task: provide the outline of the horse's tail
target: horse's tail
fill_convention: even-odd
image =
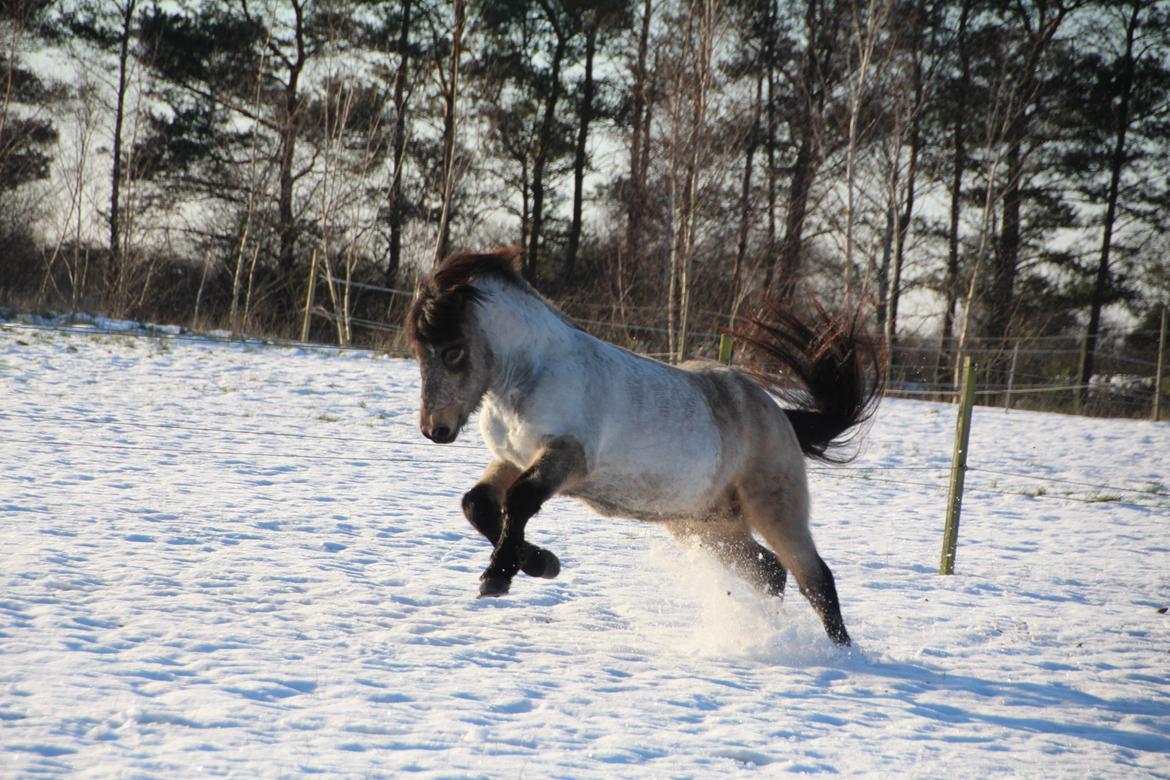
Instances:
[[[746,327],[736,331],[734,335],[753,348],[758,366],[749,372],[770,392],[798,406],[785,412],[795,432],[802,450],[807,456],[838,463],[849,461],[857,453],[841,452],[839,448],[854,439],[861,426],[872,417],[884,386],[883,362],[880,346],[862,332],[859,325],[860,313],[855,311],[847,320],[835,320],[814,300],[817,322],[811,327],[780,303],[767,302]],[[795,378],[806,392],[798,392],[776,368]]]

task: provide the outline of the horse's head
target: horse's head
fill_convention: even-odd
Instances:
[[[472,283],[477,277],[490,274],[501,276],[514,273],[514,252],[509,249],[486,254],[461,254],[450,257],[420,282],[406,319],[408,344],[419,363],[421,375],[420,429],[426,437],[437,443],[449,443],[455,440],[460,430],[479,405],[489,386],[494,364],[494,357],[486,336],[476,322],[475,308],[484,295]]]
[[[408,333],[411,349],[419,364],[421,374],[420,429],[426,437],[437,443],[451,443],[479,404],[487,389],[491,374],[492,354],[481,330],[473,324],[471,311],[477,293],[471,286],[439,294],[424,283],[420,286],[408,315]]]

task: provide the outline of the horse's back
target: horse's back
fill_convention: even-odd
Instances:
[[[565,492],[588,502],[601,513],[648,519],[665,519],[700,516],[725,500],[738,479],[758,465],[759,458],[787,460],[783,445],[801,455],[783,412],[761,386],[738,372],[711,362],[692,362],[677,367],[650,360],[584,335],[579,349],[541,367],[519,414],[508,418],[485,405],[485,437],[496,452],[524,468],[543,440],[553,436],[569,435],[580,441],[586,453],[588,475]]]

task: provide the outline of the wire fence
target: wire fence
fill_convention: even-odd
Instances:
[[[989,495],[1072,502],[1083,504],[1121,503],[1156,510],[1170,510],[1170,493],[1161,482],[1151,482],[1142,487],[1124,486],[1067,479],[1032,473],[983,468],[967,465],[967,475],[988,475],[1016,480],[1026,480],[1035,485],[1054,485],[1054,489],[1065,488],[1063,493],[1049,492],[1048,488],[1023,485],[1004,487],[997,484],[990,486],[968,483],[964,487],[964,493],[980,493]],[[838,480],[845,480],[913,487],[935,491],[942,496],[947,492],[950,467],[924,467],[939,474],[939,479],[931,482],[885,476],[889,472],[918,471],[917,467],[897,466],[882,466],[859,472],[840,467],[810,470],[813,475]]]
[[[476,469],[484,446],[453,442],[437,452],[415,435],[405,438],[403,423],[391,420],[384,435],[370,436],[348,434],[348,425],[383,421],[385,417],[363,407],[362,420],[350,421],[329,414],[330,432],[316,432],[312,415],[268,413],[257,417],[218,413],[202,424],[136,416],[122,409],[116,415],[104,410],[72,408],[65,413],[36,411],[26,408],[0,409],[0,440],[17,453],[72,460],[72,453],[86,452],[108,461],[111,453],[146,453],[158,469],[179,467],[191,460],[259,470],[264,462],[306,464],[336,464],[352,469],[392,466],[396,470],[449,468]],[[1170,488],[1155,479],[1120,484],[1029,470],[980,465],[980,452],[968,453],[963,472],[969,477],[962,492],[992,501],[1039,501],[1138,508],[1162,515],[1170,513]],[[942,515],[954,466],[920,462],[825,466],[815,463],[810,466],[810,478],[854,482],[936,494]],[[18,323],[0,324],[0,332],[33,333],[51,331],[75,334],[211,343],[241,343],[227,334],[193,334],[170,328],[103,327],[101,320],[86,324]],[[308,343],[250,339],[242,343],[253,348],[278,347],[337,352],[339,347]],[[1049,393],[1081,390],[1091,386],[1072,383],[1061,385],[1022,385],[1010,388],[1019,397],[1030,392]],[[891,393],[913,396],[915,392],[937,396],[954,392],[943,382],[927,388],[894,387]],[[292,447],[271,446],[275,441],[303,443]],[[995,388],[981,391],[990,395],[1001,392]]]
[[[1085,347],[1082,337],[1043,333],[1005,338],[969,336],[923,341],[907,340],[888,346],[888,394],[896,396],[953,402],[958,396],[958,368],[963,357],[972,356],[981,374],[976,396],[980,403],[1014,408],[1112,416],[1150,416],[1158,393],[1167,391],[1157,381],[1158,357],[1153,345],[1165,333],[1150,329],[1127,332],[1124,339],[1100,337],[1093,356],[1095,368],[1087,382],[1082,378]],[[581,327],[596,336],[648,355],[667,358],[678,334],[663,325],[664,310],[661,306],[569,299],[560,302],[561,308]],[[685,338],[695,357],[715,358],[722,326],[727,324],[728,313],[700,309],[692,310],[693,325]],[[341,317],[318,306],[309,313],[314,317],[397,340],[403,335],[400,325],[351,316]],[[364,283],[349,283],[359,289],[403,300],[411,298],[413,291]]]
[[[308,462],[338,462],[353,466],[390,463],[402,466],[471,466],[469,458],[418,455],[400,452],[400,448],[426,447],[426,443],[390,438],[374,439],[253,430],[249,431],[217,429],[165,424],[121,421],[115,424],[132,429],[168,429],[219,434],[230,433],[236,438],[254,437],[260,440],[273,436],[308,441],[325,439],[341,445],[377,444],[381,454],[366,452],[327,453],[255,447],[244,449],[232,446],[236,441],[223,442],[209,446],[179,445],[160,437],[147,437],[135,442],[84,439],[45,434],[29,437],[25,429],[6,426],[0,433],[6,442],[14,446],[97,451],[145,452],[168,458],[196,458],[228,464],[269,460]],[[968,472],[977,476],[983,474],[1063,488],[1065,492],[1059,493],[1043,488],[989,486],[968,484],[964,491],[988,495],[1092,504],[1117,503],[1157,510],[1170,510],[1170,490],[1160,483],[1149,483],[1141,487],[1075,480],[1034,473],[968,466]],[[885,465],[850,468],[846,466],[818,467],[810,470],[813,477],[910,487],[937,492],[941,497],[947,489],[946,474],[950,469],[940,466]],[[14,418],[43,423],[75,423],[83,430],[94,430],[111,423],[101,419],[42,417],[31,415],[0,414],[0,423],[11,423]],[[891,475],[906,472],[938,474],[937,480],[907,479]],[[483,452],[483,447],[464,445],[462,449]],[[384,454],[387,449],[395,450],[395,454]],[[448,444],[444,449],[461,449]]]
[[[950,402],[958,398],[958,363],[961,356],[972,356],[980,373],[976,395],[978,403],[1020,409],[1135,417],[1150,416],[1167,390],[1165,378],[1159,381],[1157,349],[1151,347],[1163,333],[1147,330],[1128,333],[1126,342],[1102,340],[1096,355],[1096,369],[1088,382],[1080,380],[1083,346],[1075,336],[1039,335],[1008,341],[974,337],[925,343],[900,343],[889,347],[887,396]],[[196,333],[180,328],[121,323],[90,317],[29,318],[3,326],[164,339],[213,341],[324,350],[365,350],[371,347],[353,345],[348,335],[355,328],[382,336],[377,352],[406,357],[401,324],[353,316],[343,316],[317,305],[306,313],[337,328],[340,344],[326,344],[309,340],[255,339],[222,332]],[[651,357],[670,359],[667,328],[640,322],[578,316],[574,319],[583,329]],[[720,332],[710,327],[726,315],[715,312],[698,312],[701,326],[687,336],[696,357],[715,358]],[[412,291],[351,281],[351,286],[405,300],[413,295]],[[568,302],[565,307],[573,314],[576,307],[603,309],[608,305],[591,302]],[[659,318],[662,311],[656,307],[649,316]]]
[[[265,461],[341,462],[351,466],[388,463],[404,466],[466,466],[471,462],[470,451],[483,452],[483,446],[459,443],[446,445],[443,452],[462,451],[469,454],[461,457],[415,454],[419,448],[430,448],[426,442],[389,435],[373,437],[276,430],[269,427],[230,427],[154,421],[141,418],[76,413],[64,415],[15,410],[0,413],[0,436],[12,446],[99,451],[150,452],[162,457],[207,459],[228,463]],[[1032,471],[1017,471],[968,465],[968,472],[975,476],[986,475],[994,479],[993,485],[967,484],[966,492],[988,495],[1092,504],[1117,503],[1157,510],[1170,510],[1170,489],[1160,482],[1148,481],[1139,486],[1071,479]],[[809,473],[814,477],[910,487],[944,494],[947,488],[948,465],[905,464],[812,466]],[[262,446],[273,439],[324,442],[354,452],[313,452],[300,447],[292,450]],[[167,432],[204,434],[214,440],[206,446],[184,442],[177,444],[163,435]],[[261,418],[247,418],[261,424],[292,420],[304,425],[311,417],[268,414]],[[64,438],[59,432],[30,435],[29,429],[39,429],[47,425],[75,430],[81,435]],[[84,433],[101,431],[137,437],[133,441],[85,438]],[[1002,479],[1010,480],[1007,486],[998,483]]]

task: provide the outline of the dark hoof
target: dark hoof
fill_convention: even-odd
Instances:
[[[557,577],[561,570],[561,564],[556,555],[549,551],[541,548],[533,548],[523,563],[521,568],[524,573],[531,577],[553,579]]]
[[[511,580],[503,577],[485,577],[481,579],[479,591],[479,598],[504,596],[509,592]]]

